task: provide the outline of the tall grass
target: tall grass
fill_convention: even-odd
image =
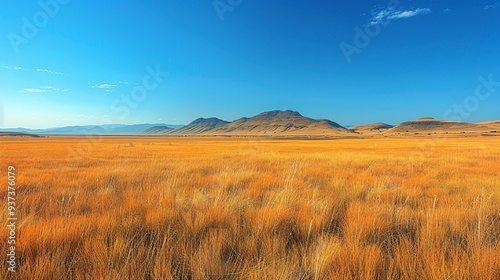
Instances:
[[[35,139],[0,138],[3,153],[0,169],[6,171],[8,165],[15,165],[18,172],[18,216],[17,249],[20,265],[18,274],[9,274],[5,266],[0,273],[3,279],[500,279],[500,138],[335,140],[329,141],[224,139],[208,138],[105,138],[80,155],[67,161],[68,149],[76,146],[80,139],[54,137]],[[7,251],[7,227],[0,227],[0,251],[4,257]],[[6,222],[7,212],[4,206],[0,219]],[[422,143],[431,143],[430,148],[422,150]],[[6,176],[1,176],[2,185],[6,186]],[[5,187],[0,193],[3,198],[7,196]]]

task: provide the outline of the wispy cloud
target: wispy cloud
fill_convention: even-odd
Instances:
[[[2,64],[2,68],[7,69],[17,70],[21,70],[24,68],[17,66],[9,66],[5,64]]]
[[[32,93],[36,93],[53,92],[57,92],[61,91],[62,92],[66,92],[70,90],[68,89],[64,89],[62,90],[53,86],[47,85],[45,86],[41,86],[38,88],[26,88],[21,91],[23,92]]]
[[[1,67],[5,69],[20,70],[25,70],[32,71],[43,72],[51,74],[59,75],[63,74],[60,72],[52,71],[47,69],[39,68],[33,70],[33,69],[24,68],[19,66],[11,66],[4,64],[3,63]]]
[[[41,72],[43,72],[53,74],[59,75],[63,73],[59,72],[51,71],[47,69],[37,68],[36,71]]]
[[[371,19],[368,25],[375,25],[379,24],[386,25],[395,20],[409,18],[420,15],[425,15],[430,13],[432,11],[428,8],[419,8],[412,10],[399,11],[392,8],[389,8],[381,10],[375,11],[375,10],[371,12]]]
[[[37,88],[26,88],[22,91],[30,93],[41,93],[46,92],[48,91],[43,89]]]
[[[500,7],[500,2],[495,2],[497,3],[490,4],[485,6],[484,9],[484,10],[493,9]]]
[[[112,83],[105,83],[95,84],[89,83],[89,86],[90,84],[92,88],[96,88],[98,89],[105,90],[105,92],[113,92],[119,87],[127,85],[130,85],[130,83],[125,81],[115,81]]]
[[[92,86],[92,88],[107,89],[111,89],[116,87],[118,85],[113,84],[109,84],[106,83],[102,84],[97,84]]]

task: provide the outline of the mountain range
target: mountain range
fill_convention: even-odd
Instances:
[[[22,128],[0,129],[4,136],[10,133],[18,133],[48,135],[87,135],[91,134],[112,135],[152,135],[191,136],[260,136],[264,137],[275,136],[314,136],[353,137],[366,136],[373,137],[379,135],[384,137],[400,135],[437,134],[460,134],[469,133],[492,135],[500,135],[500,121],[489,121],[474,123],[444,120],[439,120],[428,117],[406,122],[396,125],[392,125],[384,123],[377,123],[350,127],[346,128],[335,122],[325,119],[315,119],[303,116],[298,112],[289,110],[283,111],[275,110],[262,113],[252,117],[244,117],[231,122],[219,119],[214,117],[197,119],[185,126],[179,125],[157,124],[145,124],[127,125],[113,124],[97,126],[70,126],[46,129],[30,129]]]
[[[181,128],[175,129],[167,128],[163,129],[159,128],[145,130],[140,134],[155,135],[172,135],[241,136],[343,136],[374,136],[379,135],[383,136],[398,135],[433,134],[451,134],[478,133],[500,135],[500,121],[492,121],[476,123],[471,123],[423,118],[394,125],[379,123],[349,127],[344,127],[335,122],[324,119],[314,119],[303,116],[299,113],[291,110],[281,111],[276,110],[262,113],[249,118],[245,117],[230,122],[215,118],[200,118]]]
[[[76,126],[70,126],[41,129],[17,128],[6,128],[4,129],[0,128],[0,131],[8,132],[21,133],[33,134],[54,135],[90,135],[94,134],[109,135],[122,135],[135,134],[146,130],[153,127],[161,127],[164,129],[169,128],[173,129],[183,127],[182,125],[154,124],[135,124],[131,125],[119,124],[107,124],[105,125],[98,125]]]

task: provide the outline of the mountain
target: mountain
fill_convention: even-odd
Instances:
[[[167,126],[172,128],[176,128],[183,127],[180,125],[152,124],[134,124],[132,125],[116,124],[97,125],[79,126],[70,126],[42,129],[14,128],[10,128],[0,129],[0,131],[5,131],[23,133],[33,134],[72,135],[90,135],[94,134],[111,135],[115,134],[117,135],[130,134],[134,134],[148,129],[152,127],[159,126]]]
[[[203,134],[207,132],[212,131],[229,123],[229,122],[217,118],[211,117],[213,118],[201,118],[197,119],[186,126],[167,132],[168,134],[175,135],[192,135]]]
[[[110,133],[113,134],[134,134],[139,132],[153,127],[162,126],[167,126],[169,125],[161,124],[150,124],[146,123],[148,124],[140,124],[115,126],[111,127],[101,126],[104,128]]]
[[[488,132],[492,129],[486,125],[482,124],[462,122],[455,121],[439,120],[432,118],[427,117],[411,121],[401,123],[393,128],[386,131],[386,133],[435,133],[445,133],[480,132]]]
[[[24,137],[44,137],[39,135],[34,134],[30,134],[18,132],[0,132],[0,137],[3,136],[7,136]]]
[[[273,111],[265,112],[250,118],[242,118],[215,129],[209,131],[208,134],[215,135],[249,135],[258,136],[281,135],[301,135],[305,136],[310,135],[337,135],[350,133],[350,131],[338,124],[329,120],[318,120],[302,116],[300,113],[291,110],[283,111]]]
[[[500,131],[500,120],[496,120],[498,121],[489,121],[479,122],[476,124],[486,126],[492,129],[493,130],[498,131],[496,132]]]
[[[252,117],[244,117],[230,122],[213,117],[209,118],[199,118],[185,126],[179,125],[157,124],[136,124],[132,125],[116,124],[77,126],[70,126],[42,129],[12,128],[0,129],[1,135],[20,135],[24,134],[41,135],[90,135],[94,134],[107,135],[181,135],[236,136],[353,136],[369,135],[370,137],[378,135],[383,136],[411,134],[452,134],[471,133],[491,135],[500,135],[500,120],[471,123],[436,119],[428,117],[406,122],[393,126],[385,123],[381,123],[353,126],[348,129],[332,121],[325,119],[314,119],[306,117],[295,111],[288,110],[284,111],[276,110],[261,113]]]
[[[291,110],[283,111],[276,110],[262,113],[249,118],[245,117],[231,122],[226,121],[216,118],[199,118],[188,125],[184,127],[172,130],[155,129],[155,130],[142,131],[143,134],[188,135],[206,135],[249,136],[278,136],[289,135],[294,136],[341,135],[350,134],[350,131],[338,124],[329,120],[320,120],[304,117],[299,113]]]
[[[348,129],[356,133],[363,134],[376,133],[380,133],[385,131],[394,127],[395,126],[384,123],[374,123],[376,124],[371,124],[348,127],[350,128]]]
[[[18,128],[14,128],[0,129],[4,131],[17,132],[31,134],[52,134],[71,135],[69,134],[78,135],[104,134],[108,131],[101,127],[93,125],[87,126],[72,126],[60,127],[44,129],[36,129]]]
[[[167,126],[154,126],[140,132],[137,133],[140,134],[164,134],[169,132],[173,130],[174,129]]]

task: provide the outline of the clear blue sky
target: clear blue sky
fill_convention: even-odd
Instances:
[[[196,118],[216,116],[228,120],[276,109],[293,109],[313,118],[327,118],[345,125],[379,122],[396,123],[426,116],[474,121],[500,119],[500,0],[461,1],[451,0],[394,1],[268,0],[200,0],[86,1],[63,0],[20,1],[5,0],[0,5],[0,127],[44,128],[57,126],[112,123],[158,123],[187,124]],[[491,82],[479,82],[480,75]],[[44,8],[39,3],[49,3]],[[150,72],[160,72],[152,77]]]

